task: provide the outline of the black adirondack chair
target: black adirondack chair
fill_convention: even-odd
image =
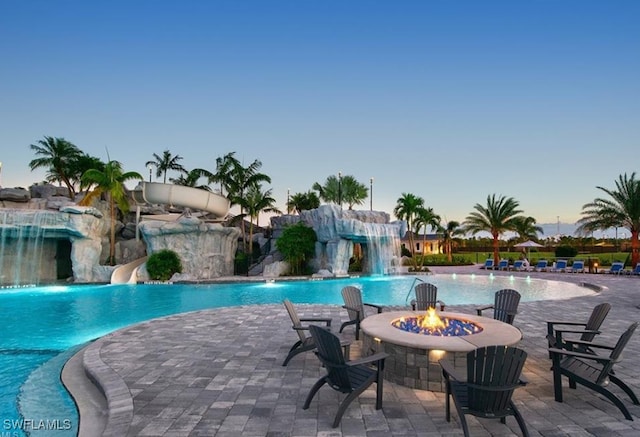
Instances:
[[[342,324],[339,331],[341,333],[346,326],[355,325],[355,339],[359,340],[360,323],[366,317],[365,306],[377,309],[377,313],[382,313],[382,306],[368,303],[363,303],[361,291],[359,288],[352,286],[347,286],[342,289],[342,294],[344,302],[343,308],[347,309],[349,320]]]
[[[620,337],[614,347],[606,345],[576,340],[564,339],[565,349],[549,348],[552,359],[552,365],[555,401],[563,402],[562,382],[561,377],[566,376],[569,381],[569,387],[575,389],[578,383],[601,394],[614,403],[628,420],[634,420],[627,408],[617,396],[607,388],[610,382],[621,388],[630,398],[635,405],[640,405],[639,401],[632,389],[614,374],[614,365],[621,360],[621,355],[639,323],[634,321]],[[573,347],[588,348],[594,351],[610,351],[609,356],[599,355],[595,353],[588,353],[572,350]]]
[[[466,379],[461,375],[457,375],[451,362],[446,360],[439,361],[446,381],[446,401],[445,406],[446,420],[450,422],[450,399],[453,399],[465,436],[469,436],[469,430],[465,415],[469,414],[481,418],[500,419],[502,423],[506,423],[506,416],[514,416],[524,436],[529,436],[528,431],[522,416],[512,400],[512,396],[515,389],[525,384],[521,378],[521,373],[528,353],[519,348],[503,346],[488,346],[471,351],[467,355],[467,372]]]
[[[579,340],[586,342],[592,342],[596,335],[600,333],[599,329],[611,308],[610,303],[602,303],[594,307],[590,316],[586,322],[564,321],[547,321],[547,339],[549,348],[565,348],[563,337],[566,334],[580,334]],[[582,352],[594,353],[593,351],[575,344],[573,349]]]
[[[317,347],[316,354],[328,373],[319,379],[311,389],[304,404],[303,409],[308,409],[313,398],[318,391],[324,384],[328,384],[331,388],[347,395],[338,408],[333,424],[334,428],[338,426],[344,413],[351,402],[367,389],[372,383],[376,383],[377,388],[376,395],[376,409],[382,409],[383,391],[383,373],[384,361],[388,354],[384,353],[379,353],[356,360],[346,361],[342,351],[339,338],[324,327],[310,325],[310,331]]]
[[[425,311],[429,308],[435,308],[439,303],[440,307],[440,310],[443,311],[445,307],[445,303],[442,301],[437,299],[437,288],[435,285],[428,283],[420,283],[414,288],[416,297],[411,303],[412,310],[416,311]]]
[[[315,348],[315,344],[312,337],[306,333],[309,331],[309,323],[324,323],[327,328],[331,326],[332,318],[300,318],[297,313],[293,305],[288,299],[284,299],[283,303],[288,313],[292,323],[292,328],[297,334],[299,339],[291,348],[282,365],[286,366],[293,357],[301,353],[316,349]],[[345,350],[345,355],[349,356],[349,347],[350,343],[347,341],[341,341],[341,345]],[[302,321],[308,323],[307,325],[303,325]]]
[[[482,316],[483,311],[490,309],[493,309],[493,319],[501,321],[509,324],[513,324],[521,296],[518,291],[511,289],[503,289],[495,292],[495,297],[494,304],[476,308],[477,311],[477,315]]]

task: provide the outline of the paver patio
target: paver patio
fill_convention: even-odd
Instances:
[[[327,387],[322,388],[307,411],[301,409],[311,385],[324,372],[313,352],[298,355],[285,367],[280,366],[297,337],[290,327],[290,320],[283,305],[261,305],[208,310],[157,319],[126,328],[96,341],[84,350],[84,365],[108,394],[111,409],[105,435],[178,436],[421,436],[462,435],[456,413],[449,424],[444,417],[444,394],[411,389],[385,381],[383,410],[374,410],[375,388],[369,390],[351,404],[338,429],[330,428],[341,395]],[[607,288],[595,295],[565,300],[522,302],[515,323],[525,335],[519,346],[529,353],[524,373],[530,384],[517,390],[514,397],[532,436],[640,436],[640,406],[633,405],[623,392],[615,389],[636,420],[628,422],[611,402],[584,387],[570,390],[564,379],[564,403],[554,402],[550,362],[546,350],[546,319],[586,319],[595,305],[605,301],[612,304],[612,309],[603,325],[599,341],[613,343],[631,322],[640,320],[640,278],[627,276],[556,273],[528,273],[494,272],[495,275],[528,275],[553,280],[593,283]],[[616,368],[617,375],[640,393],[640,335],[635,335],[626,349],[623,360]],[[515,419],[509,417],[505,426],[497,420],[479,420],[469,418],[472,436],[520,435]],[[338,305],[295,305],[302,316],[333,317],[335,327],[346,319],[346,312]],[[474,268],[434,268],[435,272],[472,272],[485,275],[490,273]],[[448,310],[473,314],[475,305],[449,306]],[[351,358],[359,354],[359,342],[353,342]],[[345,328],[346,337],[353,339],[353,329]]]

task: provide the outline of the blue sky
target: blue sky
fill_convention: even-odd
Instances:
[[[579,218],[582,205],[602,194],[595,186],[613,187],[619,174],[637,171],[640,137],[640,2],[636,1],[132,1],[0,1],[0,77],[1,183],[3,187],[26,186],[43,178],[43,171],[31,172],[27,164],[34,158],[29,146],[45,135],[65,138],[92,155],[121,161],[126,169],[149,174],[143,164],[166,149],[181,156],[184,167],[215,169],[215,158],[232,151],[247,164],[259,158],[281,209],[285,209],[287,190],[302,193],[340,171],[367,185],[374,177],[373,208],[391,213],[401,193],[415,193],[446,220],[462,220],[492,193],[516,197],[525,213],[544,223],[573,223]],[[360,208],[369,209],[369,198]]]

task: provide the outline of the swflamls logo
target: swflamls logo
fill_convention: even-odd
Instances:
[[[61,431],[70,430],[72,427],[72,421],[69,419],[5,419],[3,422],[3,430],[9,430],[36,431],[40,430]],[[2,433],[3,437],[7,433]]]

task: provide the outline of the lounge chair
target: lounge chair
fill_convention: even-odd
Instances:
[[[382,408],[383,394],[383,371],[384,361],[389,354],[379,353],[351,361],[346,360],[343,354],[339,338],[325,328],[319,326],[311,325],[310,331],[317,348],[316,354],[327,372],[325,376],[318,379],[309,392],[302,409],[307,410],[314,396],[324,384],[328,384],[331,388],[347,395],[338,408],[332,427],[336,428],[339,424],[343,415],[350,403],[368,388],[371,384],[376,383],[376,402],[375,406],[378,411]]]
[[[568,320],[556,321],[547,321],[547,333],[548,347],[561,349],[566,347],[563,336],[566,334],[580,334],[579,340],[585,342],[590,342],[600,333],[599,329],[611,308],[610,303],[601,303],[593,308],[590,316],[586,322],[566,321]],[[593,351],[581,348],[581,352],[593,353]]]
[[[510,269],[509,270],[517,271],[521,271],[525,270],[524,261],[525,260],[516,260],[512,266],[508,268]]]
[[[509,261],[505,259],[503,259],[499,261],[497,268],[497,270],[508,270],[509,266]]]
[[[567,270],[567,260],[558,260],[555,262],[555,266],[552,269],[553,272],[566,272]]]
[[[495,292],[494,304],[476,308],[477,314],[478,316],[482,316],[484,310],[493,309],[493,319],[501,321],[509,324],[513,324],[521,296],[520,293],[512,289],[503,289]]]
[[[553,376],[554,394],[556,402],[563,402],[562,383],[561,376],[566,376],[569,380],[569,387],[576,390],[576,384],[580,384],[604,396],[616,405],[628,421],[633,419],[627,408],[622,402],[608,387],[610,382],[622,389],[630,398],[635,405],[640,405],[639,400],[631,388],[615,375],[613,367],[615,363],[620,361],[624,349],[638,325],[638,322],[634,322],[629,327],[620,337],[615,346],[584,342],[576,340],[564,340],[569,348],[550,348],[549,352],[552,357],[552,366]],[[609,356],[574,351],[574,346],[587,347],[594,350],[610,351]]]
[[[487,259],[482,267],[479,268],[483,269],[490,270],[494,269],[494,260],[492,259]]]
[[[530,271],[536,271],[538,272],[547,271],[548,261],[546,260],[539,260],[536,265],[531,268],[530,267]]]
[[[347,310],[349,320],[341,325],[339,332],[341,333],[346,326],[351,325],[355,325],[355,339],[359,340],[360,323],[367,315],[365,311],[365,306],[377,309],[377,313],[382,313],[382,307],[378,305],[367,303],[363,303],[361,291],[359,288],[352,286],[347,286],[342,289],[342,294],[345,305],[342,306]]]
[[[624,273],[624,263],[622,262],[613,262],[609,270],[606,271],[607,273],[612,274],[620,274]]]
[[[297,334],[299,339],[290,349],[282,365],[286,366],[293,357],[301,353],[316,349],[312,336],[305,335],[309,329],[309,325],[304,326],[302,322],[319,324],[321,323],[328,327],[331,326],[332,318],[300,318],[297,313],[292,303],[286,298],[283,303],[288,313],[292,323],[292,328]],[[345,349],[345,353],[348,357],[349,351],[349,341],[342,341],[341,344]]]
[[[572,273],[584,273],[584,261],[582,260],[574,260],[571,267],[568,271]]]
[[[635,268],[628,273],[631,275],[640,275],[640,263],[639,263],[634,267]]]
[[[411,301],[412,310],[416,311],[425,311],[430,308],[435,308],[439,304],[441,311],[444,311],[445,305],[443,301],[437,299],[437,288],[435,285],[428,283],[419,283],[415,288],[416,299]]]
[[[529,436],[523,417],[512,400],[512,395],[515,389],[524,385],[520,376],[528,354],[520,348],[501,346],[488,346],[468,352],[466,357],[467,367],[467,375],[457,374],[450,360],[439,360],[446,381],[445,390],[446,394],[445,411],[446,421],[450,422],[450,397],[453,399],[465,437],[471,435],[465,416],[469,414],[482,418],[500,419],[501,423],[506,423],[506,416],[514,416],[524,436]]]

